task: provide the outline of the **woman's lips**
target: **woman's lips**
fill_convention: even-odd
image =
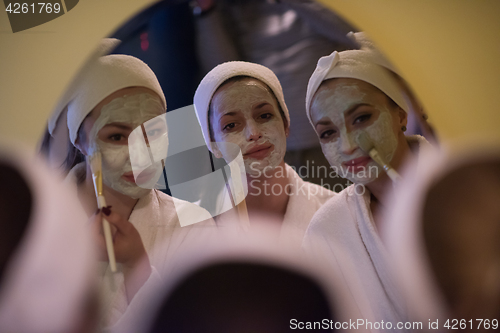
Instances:
[[[155,172],[153,171],[142,171],[137,177],[137,179],[135,179],[133,172],[128,172],[122,175],[122,178],[127,181],[132,183],[141,184],[148,182],[155,174]]]
[[[268,156],[274,149],[274,145],[270,144],[264,144],[252,148],[246,152],[243,156],[245,158],[263,159],[264,158]]]
[[[372,159],[368,156],[362,156],[342,163],[343,166],[347,168],[347,170],[351,171],[356,172],[360,169],[364,168]]]
[[[128,172],[124,174],[120,177],[122,178],[129,182],[135,183],[135,179],[133,174],[132,172]]]

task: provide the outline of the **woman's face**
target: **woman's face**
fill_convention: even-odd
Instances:
[[[152,162],[149,157],[149,153],[146,144],[153,148],[152,142],[158,140],[164,144],[156,145],[157,149],[166,151],[168,143],[166,136],[166,124],[163,118],[152,119],[166,112],[157,94],[147,88],[139,87],[120,89],[107,97],[97,105],[83,123],[83,129],[86,139],[84,150],[89,157],[96,151],[100,151],[102,155],[103,180],[106,185],[125,195],[135,198],[139,198],[147,194],[158,179],[162,171],[161,161]],[[133,129],[140,128],[141,124],[145,124],[146,137],[135,135],[143,133]],[[146,141],[142,145],[136,141]],[[142,149],[134,149],[139,146]],[[133,158],[131,162],[130,152]]]
[[[384,160],[390,163],[398,153],[399,140],[405,140],[401,127],[406,125],[406,113],[397,106],[392,106],[387,96],[372,85],[360,80],[347,78],[326,80],[320,87],[313,98],[311,109],[311,116],[325,156],[331,165],[338,171],[340,176],[344,177],[356,183],[366,184],[376,180],[383,170],[359,147],[358,138],[364,132],[371,140],[375,148]]]
[[[277,100],[267,86],[257,79],[247,78],[225,84],[218,89],[211,100],[211,125],[215,142],[214,153],[219,157],[224,157],[227,161],[235,159],[234,153],[225,143],[231,143],[237,145],[241,150],[244,160],[246,172],[251,175],[258,176],[266,169],[273,169],[282,163],[286,149],[286,141],[287,131],[280,113]]]

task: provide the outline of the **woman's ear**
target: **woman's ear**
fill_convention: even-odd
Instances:
[[[287,139],[288,137],[290,132],[289,127],[288,125],[285,129],[285,134]]]
[[[89,154],[88,150],[87,137],[84,126],[86,126],[82,123],[79,128],[77,133],[77,137],[74,145],[84,156],[88,156]]]
[[[218,158],[222,158],[223,156],[221,152],[218,147],[216,142],[211,142],[212,153]]]
[[[84,156],[87,156],[87,152],[86,151],[82,145],[80,145],[78,138],[77,139],[74,145]]]
[[[399,124],[401,127],[404,126],[406,127],[408,122],[408,114],[400,107],[398,107],[398,108]]]

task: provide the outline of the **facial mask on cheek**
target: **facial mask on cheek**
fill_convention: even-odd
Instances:
[[[135,199],[141,198],[149,193],[150,189],[139,187],[134,183],[122,178],[124,174],[132,172],[128,149],[127,145],[117,145],[101,142],[99,144],[102,156],[103,176],[103,180],[105,184],[119,192]]]
[[[244,154],[250,149],[255,146],[270,143],[275,146],[273,150],[265,159],[248,158],[244,158],[244,161],[246,173],[252,176],[260,176],[264,170],[271,170],[277,167],[283,160],[286,150],[286,136],[281,117],[276,118],[268,122],[258,125],[263,137],[256,142],[247,142],[244,131],[233,133],[229,133],[223,137],[224,142],[229,142],[239,146],[241,150],[242,154]],[[227,145],[221,144],[217,145],[223,156],[227,162],[231,161],[235,156],[234,152],[227,151]]]
[[[348,140],[358,146],[357,141],[358,136],[363,132],[367,133],[375,148],[384,159],[389,163],[392,159],[397,148],[398,142],[392,128],[392,118],[389,110],[385,107],[381,107],[378,119],[371,125],[361,130],[352,131],[351,133],[345,133],[345,126],[341,131],[341,138],[333,142],[321,144],[323,152],[332,167],[333,167],[339,172],[339,176],[346,178],[354,183],[363,184],[367,184],[377,179],[380,174],[384,172],[383,168],[372,160],[361,169],[353,170],[345,167],[342,163],[363,156],[368,156],[359,148],[354,155],[342,155],[341,140]]]
[[[148,194],[153,187],[143,186],[152,184],[140,184],[144,187],[139,187],[136,183],[128,181],[122,177],[125,174],[132,174],[132,168],[129,153],[129,147],[126,145],[121,145],[104,142],[98,138],[98,133],[106,124],[115,123],[125,123],[133,129],[163,112],[163,108],[158,98],[153,97],[149,94],[144,93],[116,98],[102,108],[101,113],[91,130],[90,135],[90,154],[99,149],[102,155],[103,181],[108,186],[119,192],[135,199],[142,197]],[[162,171],[161,162],[154,164],[150,167],[155,174],[150,180],[156,182]]]

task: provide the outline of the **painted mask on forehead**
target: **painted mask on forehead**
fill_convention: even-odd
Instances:
[[[367,164],[356,167],[349,165],[349,161],[368,155],[359,148],[358,138],[361,133],[366,133],[373,143],[374,147],[386,161],[391,162],[399,142],[392,128],[392,116],[385,102],[381,102],[381,98],[373,93],[354,83],[337,84],[334,90],[328,89],[321,90],[314,99],[311,110],[316,121],[325,118],[329,118],[335,126],[338,134],[329,142],[321,142],[323,152],[332,167],[338,171],[340,175],[355,183],[367,184],[375,180],[384,170],[371,159]],[[376,120],[368,126],[351,130],[347,129],[344,111],[358,104],[368,104],[379,112]]]
[[[150,160],[150,150],[152,150],[154,156],[166,156],[168,141],[165,124],[155,125],[160,133],[151,133],[156,128],[147,125],[157,121],[152,119],[164,113],[164,108],[158,98],[146,93],[127,95],[114,99],[109,103],[102,107],[100,115],[95,122],[90,132],[89,138],[90,146],[90,154],[99,149],[102,155],[103,180],[105,184],[119,192],[135,199],[141,198],[149,193],[162,173],[161,159],[156,158],[154,162]],[[113,123],[124,124],[134,130],[129,137],[129,144],[115,144],[102,141],[98,136],[100,130],[105,126]],[[150,141],[150,149],[146,146],[143,136],[139,137],[137,133],[142,133],[142,123]],[[135,176],[136,182],[127,180],[131,175]],[[147,176],[139,177],[140,172],[144,172]],[[132,155],[133,162],[131,163],[130,155]],[[129,145],[131,153],[129,155]]]
[[[280,114],[278,103],[265,84],[255,79],[248,79],[239,81],[223,87],[214,96],[212,100],[212,108],[213,112],[211,124],[217,147],[227,161],[235,158],[235,153],[228,148],[232,145],[225,145],[219,143],[226,142],[235,144],[241,149],[247,174],[258,176],[266,169],[274,169],[282,162],[286,151],[286,135],[283,120]],[[261,156],[247,155],[259,147],[270,147],[268,153]],[[228,112],[235,112],[235,116],[224,117]],[[269,104],[256,109],[253,109],[262,103]],[[251,136],[255,139],[250,140]]]

